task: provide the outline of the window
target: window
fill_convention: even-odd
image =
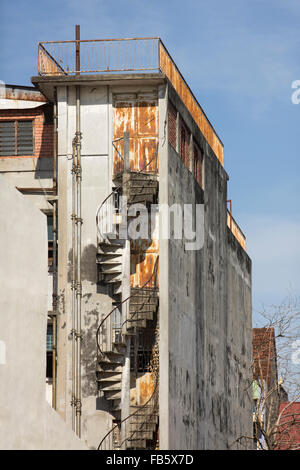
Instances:
[[[181,121],[180,132],[180,155],[183,161],[187,168],[189,168],[189,158],[190,138],[190,133],[183,121]]]
[[[194,147],[194,157],[193,174],[195,178],[201,187],[202,187],[203,183],[202,184],[203,164],[203,154],[197,144],[195,144]]]
[[[169,128],[169,142],[172,147],[176,150],[176,138],[177,130],[176,132],[177,124],[177,112],[174,106],[169,102],[168,108]]]
[[[17,120],[15,121],[4,121],[0,122],[0,156],[18,156],[33,155],[33,120],[20,121],[22,120]]]
[[[53,345],[53,327],[51,323],[48,323],[47,327],[46,348],[46,377],[48,378],[52,378],[53,374],[53,369],[52,365],[53,359],[52,361],[53,355],[53,349],[52,351]]]
[[[48,240],[48,265],[49,271],[50,273],[53,267],[53,215],[51,214],[47,214],[47,220]]]

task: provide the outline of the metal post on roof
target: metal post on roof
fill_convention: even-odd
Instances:
[[[75,27],[75,31],[76,49],[76,68],[75,66],[76,71],[76,75],[80,75],[80,25],[76,25]]]

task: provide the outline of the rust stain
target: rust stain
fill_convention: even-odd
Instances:
[[[128,93],[127,98],[123,94],[122,98],[115,97],[114,106],[113,133],[113,140],[122,139],[125,131],[129,132],[130,139],[129,144],[129,149],[130,169],[133,171],[154,171],[158,166],[158,157],[157,153],[158,139],[158,114],[157,97],[152,94],[138,94],[134,96]],[[123,162],[124,148],[123,139],[114,143],[113,170],[115,175],[123,170]]]
[[[132,287],[141,287],[150,279],[154,269],[155,264],[158,254],[149,252],[142,253],[132,253],[131,256],[131,267],[130,265],[131,274],[130,278]],[[151,280],[147,286],[148,287],[154,287],[154,280]]]
[[[153,377],[151,372],[147,372],[136,380],[136,387],[130,390],[130,401],[132,406],[136,405],[141,406],[145,404],[151,397],[153,393],[154,389]]]
[[[6,87],[5,90],[5,97],[6,99],[19,100],[30,101],[43,102],[47,102],[47,100],[44,95],[42,95],[39,91],[35,90],[23,90],[18,88],[10,87]]]
[[[38,72],[49,76],[54,75],[54,76],[59,75],[64,75],[61,69],[51,56],[47,54],[43,46],[39,46],[38,53]]]
[[[186,84],[182,78],[175,65],[165,50],[160,41],[159,44],[159,58],[160,68],[170,81],[197,124],[205,138],[217,157],[221,164],[224,166],[224,150],[223,145],[206,117]]]
[[[246,250],[246,239],[244,235],[239,227],[235,221],[233,217],[230,216],[230,212],[228,210],[227,213],[227,225],[231,230],[233,234],[237,240],[244,250]]]

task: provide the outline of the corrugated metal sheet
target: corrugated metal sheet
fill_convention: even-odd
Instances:
[[[192,116],[209,144],[222,165],[224,166],[224,150],[223,145],[206,117],[200,106],[197,102],[178,70],[176,66],[160,41],[159,44],[159,60],[160,68],[162,71],[168,78]]]

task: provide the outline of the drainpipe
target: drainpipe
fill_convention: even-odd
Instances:
[[[77,227],[77,254],[77,270],[76,275],[77,279],[76,300],[76,316],[77,314],[76,323],[76,357],[76,377],[77,381],[76,386],[76,432],[79,437],[81,437],[81,409],[82,405],[81,400],[81,324],[81,300],[82,294],[81,271],[81,231],[82,227],[81,208],[81,181],[82,177],[81,172],[81,142],[80,119],[80,87],[76,85],[76,189],[77,211],[76,225]]]
[[[76,175],[76,162],[75,158],[76,152],[76,138],[74,138],[72,144],[72,213],[71,217],[72,223],[72,277],[71,281],[72,297],[72,328],[71,332],[72,340],[72,387],[71,396],[72,418],[72,429],[75,433],[76,398],[76,360],[75,356],[76,328],[75,330],[76,322],[76,255],[75,253],[76,249],[75,242],[76,244],[76,231],[75,227],[76,223],[76,202],[75,197]]]
[[[53,371],[52,380],[52,407],[56,410],[56,363],[57,349],[56,345],[57,341],[57,320],[56,322],[57,316],[57,98],[56,87],[54,93],[54,123],[53,146],[53,283],[52,306],[53,313],[52,316],[53,340],[52,351],[52,373]]]

